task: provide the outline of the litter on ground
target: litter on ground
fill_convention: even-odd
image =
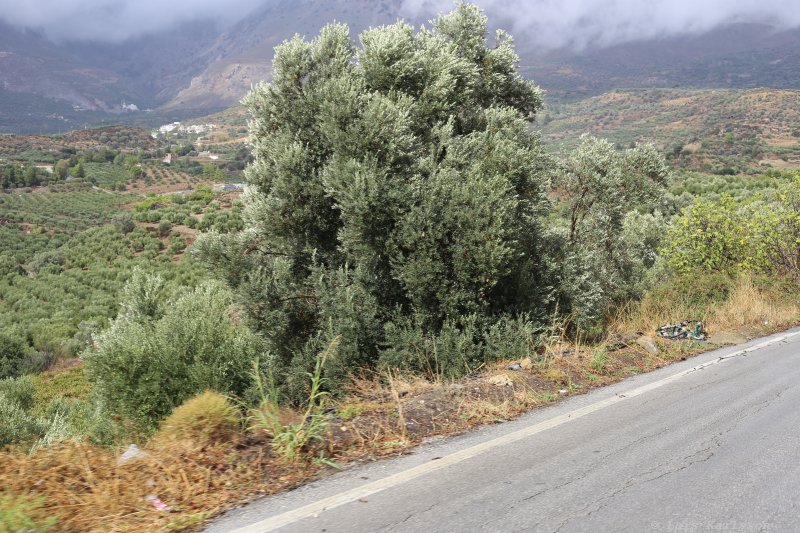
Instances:
[[[677,324],[667,324],[662,326],[657,329],[657,333],[660,337],[672,340],[688,339],[697,340],[707,340],[708,336],[704,328],[703,323],[699,321],[686,320]]]

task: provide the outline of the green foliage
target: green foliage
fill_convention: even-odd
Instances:
[[[651,145],[643,145],[619,152],[607,141],[584,135],[581,145],[560,164],[555,182],[556,193],[563,199],[561,205],[566,223],[563,236],[564,242],[555,253],[560,255],[560,311],[573,314],[578,327],[587,327],[597,320],[611,303],[640,295],[644,287],[645,275],[655,261],[664,219],[658,210],[669,173],[663,158]]]
[[[6,264],[0,259],[0,267],[8,264],[5,275],[0,274],[0,332],[22,340],[33,350],[49,352],[53,357],[72,356],[84,348],[89,338],[80,331],[80,324],[102,326],[116,314],[119,293],[135,268],[144,265],[156,270],[169,282],[170,290],[181,285],[196,286],[202,275],[201,268],[190,260],[175,263],[163,254],[161,241],[143,228],[137,228],[123,236],[113,224],[97,228],[91,228],[72,235],[31,235],[18,230],[8,231],[9,241],[0,243],[0,251],[7,245],[12,249],[0,253],[0,258],[8,258]]]
[[[517,73],[517,58],[510,38],[500,31],[495,47],[486,47],[486,19],[476,7],[464,4],[434,22],[433,29],[416,32],[404,22],[363,32],[360,50],[353,47],[345,25],[329,25],[310,43],[297,38],[276,49],[273,84],[257,86],[246,99],[251,111],[255,161],[246,173],[251,189],[245,200],[246,231],[232,238],[211,234],[195,245],[204,259],[235,291],[247,312],[248,323],[268,339],[276,368],[288,370],[287,382],[298,381],[313,368],[316,354],[335,337],[342,336],[341,359],[325,366],[332,387],[347,371],[378,363],[390,317],[454,346],[473,342],[460,316],[475,316],[481,328],[490,326],[504,312],[543,315],[548,304],[545,290],[518,291],[520,282],[535,286],[540,270],[541,216],[548,210],[546,157],[527,123],[541,106],[541,91]],[[454,355],[454,373],[463,373],[468,368]],[[464,356],[470,361],[483,358],[482,348],[475,346],[478,355]]]
[[[106,223],[119,211],[119,207],[125,200],[121,197],[110,193],[95,191],[79,191],[58,194],[38,193],[18,193],[0,194],[0,216],[16,222],[23,222],[60,231],[69,231],[80,230]]]
[[[44,509],[45,499],[41,497],[28,497],[15,494],[9,491],[3,491],[0,495],[0,531],[7,532],[43,533],[51,530],[56,526],[58,519],[50,514]]]
[[[227,394],[241,394],[250,384],[248,372],[252,362],[264,349],[260,340],[246,329],[232,322],[230,295],[217,285],[206,283],[193,290],[185,291],[164,301],[160,294],[163,280],[139,271],[128,282],[119,315],[107,330],[95,337],[95,348],[84,355],[87,374],[96,391],[109,411],[127,417],[144,429],[154,428],[156,423],[187,399],[206,390],[212,390]]]
[[[241,217],[241,207],[235,202],[230,211],[221,212],[219,203],[214,201],[215,194],[210,187],[201,185],[195,190],[185,195],[177,194],[152,196],[133,205],[133,218],[137,221],[163,224],[165,228],[167,224],[184,224],[190,227],[205,230],[213,229],[223,233],[239,231],[244,227]],[[198,221],[195,215],[203,215],[202,222]]]
[[[426,334],[423,325],[410,319],[397,319],[386,324],[386,343],[388,347],[381,354],[380,362],[384,367],[415,371],[424,374],[432,379],[447,379],[467,374],[480,367],[484,363],[482,346],[475,339],[479,336],[477,316],[467,315],[454,320],[446,320],[436,334]]]
[[[47,423],[39,417],[33,415],[30,411],[35,404],[35,381],[30,375],[18,379],[8,378],[0,381],[0,418],[3,422],[0,426],[0,447],[16,443],[34,440],[46,434],[47,430]]]
[[[275,385],[274,376],[269,376],[269,385],[266,387],[258,363],[254,366],[253,378],[257,391],[260,396],[258,408],[250,409],[247,421],[250,430],[265,433],[272,438],[272,447],[279,455],[288,460],[296,460],[313,451],[314,445],[323,441],[327,432],[328,420],[325,414],[326,401],[329,395],[323,388],[326,380],[321,373],[328,358],[335,358],[341,338],[336,336],[322,352],[317,355],[314,370],[306,375],[309,387],[305,401],[305,410],[299,421],[287,423],[282,420],[279,394]],[[318,459],[323,460],[323,455],[319,454]]]
[[[792,181],[794,174],[787,171],[776,171],[772,170],[756,176],[741,175],[731,176],[721,176],[695,172],[688,173],[684,172],[677,173],[669,186],[669,192],[675,196],[687,195],[690,202],[695,197],[703,197],[710,200],[717,200],[723,195],[727,195],[739,200],[756,196],[768,196],[774,191]]]
[[[37,379],[35,376],[27,375],[16,379],[8,378],[0,380],[0,392],[8,403],[16,405],[25,411],[30,411],[36,407]]]
[[[24,366],[25,352],[23,344],[18,340],[0,333],[0,379],[11,377],[16,377],[21,374]]]
[[[476,315],[466,315],[454,320],[447,320],[436,335],[427,334],[421,324],[410,319],[400,318],[386,324],[385,348],[380,354],[380,365],[386,368],[396,368],[421,373],[434,380],[448,379],[471,373],[487,363],[504,358],[520,358],[532,355],[544,339],[544,328],[534,326],[526,315],[515,318],[501,317],[484,326]]]
[[[674,220],[667,234],[666,244],[661,252],[670,267],[677,272],[685,274],[694,271],[707,271],[733,274],[744,271],[800,277],[800,259],[797,254],[800,247],[800,176],[793,181],[782,185],[775,192],[765,193],[740,200],[725,195],[716,201],[700,199],[685,209]]]
[[[592,352],[592,356],[590,360],[590,366],[593,371],[599,374],[603,374],[606,370],[609,363],[609,359],[608,354],[606,350],[602,348],[597,348]]]
[[[25,444],[35,446],[49,445],[72,436],[88,437],[94,443],[111,444],[126,434],[126,429],[116,421],[107,416],[92,394],[82,368],[78,367],[65,371],[52,372],[36,375],[28,375],[15,379],[0,380],[0,409],[5,424],[0,424],[0,446],[11,444]]]
[[[725,196],[717,201],[699,199],[675,218],[666,236],[664,249],[662,253],[670,266],[675,270],[682,273],[688,273],[695,270],[717,272],[729,272],[746,268],[751,243],[745,230],[747,212],[742,205],[729,196]]]
[[[117,214],[113,217],[113,221],[117,229],[124,235],[131,233],[136,227],[130,213],[125,212]]]

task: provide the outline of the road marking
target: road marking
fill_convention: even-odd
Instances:
[[[659,380],[616,395],[493,439],[412,468],[343,492],[232,531],[231,533],[263,533],[272,531],[300,520],[363,498],[472,458],[495,448],[507,445],[543,432],[621,402],[667,385],[689,374],[783,341],[800,334],[800,331],[781,336],[709,361]]]

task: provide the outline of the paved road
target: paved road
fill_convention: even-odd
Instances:
[[[562,532],[723,531],[800,531],[800,331],[794,331],[713,352],[535,411],[514,422],[486,428],[458,438],[445,439],[423,446],[414,455],[352,469],[287,494],[269,498],[230,513],[213,524],[207,531],[248,533],[275,530],[290,532],[467,532],[558,531]]]

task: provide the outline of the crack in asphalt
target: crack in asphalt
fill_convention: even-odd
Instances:
[[[621,447],[607,454],[597,458],[579,475],[573,477],[567,481],[551,487],[546,488],[533,494],[517,500],[509,509],[515,508],[520,503],[529,501],[544,493],[561,489],[572,484],[583,480],[590,474],[596,471],[596,467],[604,462],[609,458],[619,454],[642,442],[662,435],[670,431],[671,428],[664,428],[662,430],[640,437]]]
[[[626,491],[632,487],[645,484],[684,470],[698,463],[706,462],[714,456],[713,449],[721,447],[721,442],[715,439],[711,439],[715,441],[706,447],[682,458],[677,464],[653,477],[644,477],[660,470],[664,467],[669,465],[669,462],[659,464],[654,468],[640,475],[630,479],[621,487],[611,493],[593,501],[568,517],[559,524],[554,531],[557,533],[563,529],[568,523],[574,520],[588,517],[597,512],[607,507],[616,496]],[[701,455],[704,457],[694,458]]]
[[[401,526],[412,518],[423,515],[439,505],[438,501],[427,508],[420,511],[415,512],[411,513],[403,519],[397,522],[390,524],[383,528],[376,531],[380,532],[386,532],[394,530],[396,528]]]
[[[706,462],[714,456],[716,451],[724,444],[723,437],[734,430],[743,422],[767,408],[782,397],[782,393],[789,389],[784,389],[761,401],[745,411],[740,413],[727,428],[716,434],[708,441],[708,446],[682,458],[677,465],[653,477],[643,479],[647,475],[659,470],[670,462],[660,464],[644,473],[629,480],[620,488],[607,495],[593,501],[562,521],[554,531],[557,533],[569,523],[577,519],[589,517],[607,507],[616,496],[632,487],[652,482],[687,469],[696,464]],[[700,455],[706,456],[696,459],[692,459]]]

